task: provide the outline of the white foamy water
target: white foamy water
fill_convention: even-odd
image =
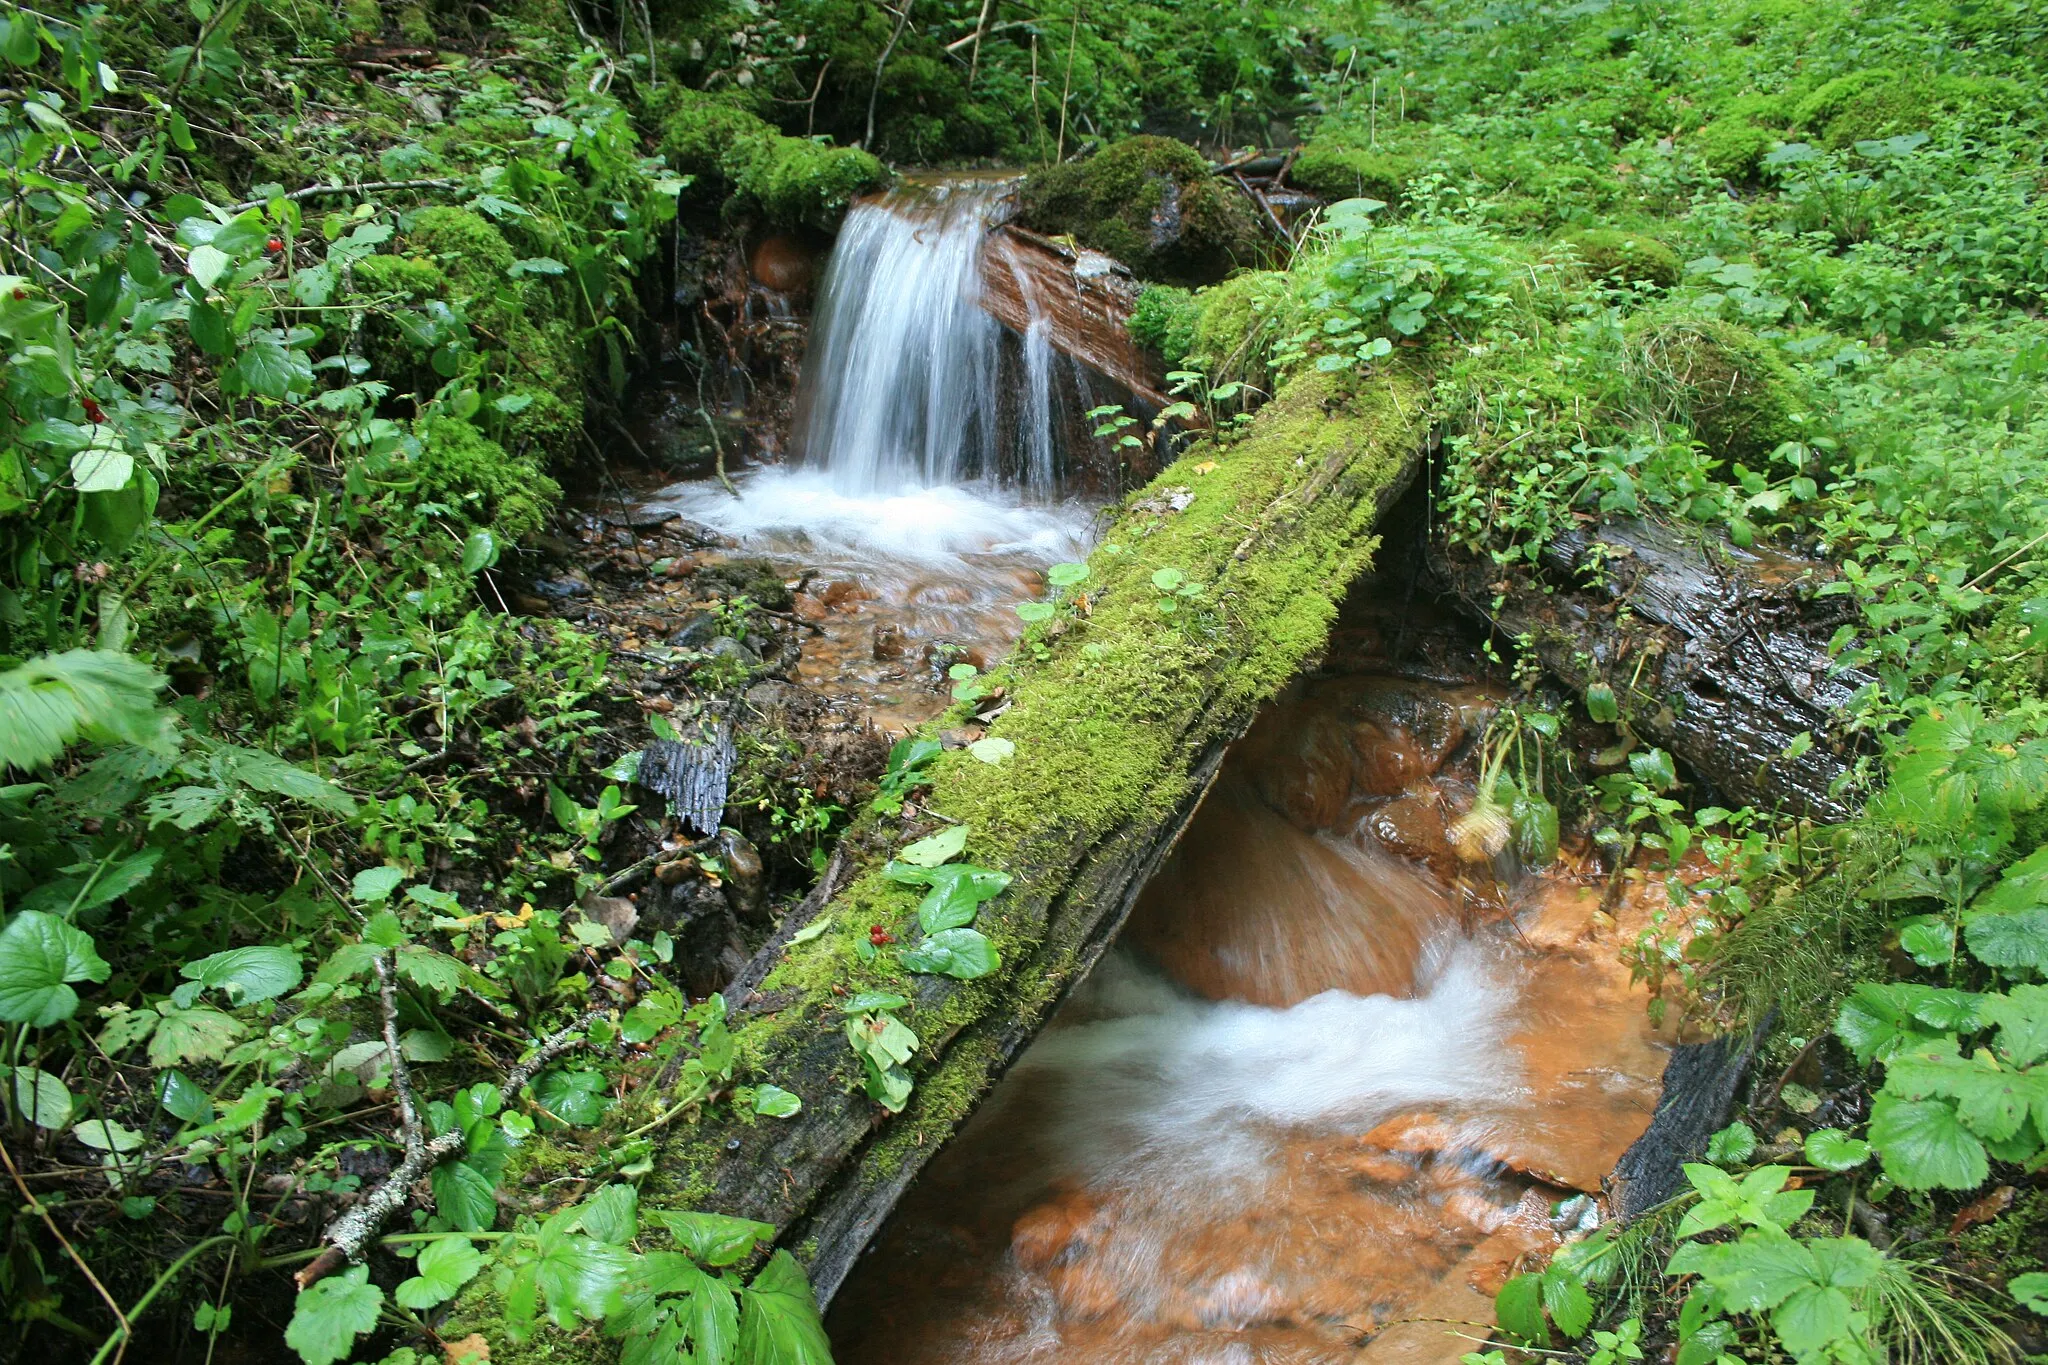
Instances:
[[[1229,1204],[1258,1196],[1274,1135],[1290,1128],[1361,1134],[1391,1116],[1422,1107],[1484,1107],[1518,1083],[1514,1053],[1503,1045],[1513,1025],[1514,991],[1481,949],[1466,940],[1440,941],[1427,952],[1416,997],[1358,996],[1331,989],[1287,1008],[1194,999],[1121,952],[1105,959],[1076,998],[1075,1009],[1098,1018],[1051,1028],[1019,1059],[1015,1069],[1033,1086],[1038,1124],[1051,1122],[1059,1176],[1100,1188],[1141,1188],[1154,1196],[1198,1187],[1205,1202]]]
[[[848,491],[828,470],[759,467],[736,477],[737,498],[713,481],[693,481],[666,488],[646,505],[673,511],[741,540],[752,550],[803,556],[809,564],[932,566],[991,556],[1046,565],[1086,554],[1093,510],[1081,503],[1032,503],[983,486],[906,486],[888,490]]]

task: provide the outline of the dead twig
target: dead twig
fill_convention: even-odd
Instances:
[[[396,1039],[396,996],[389,954],[375,959],[384,1009],[384,1033],[398,1102],[406,1156],[370,1194],[330,1223],[324,1233],[325,1250],[294,1277],[301,1291],[345,1265],[358,1260],[385,1220],[410,1201],[412,1186],[436,1164],[461,1150],[466,1137],[459,1127],[428,1141],[421,1132],[409,1074]],[[553,1058],[578,1043],[584,1031],[605,1012],[593,1009],[540,1042],[533,1055],[510,1072],[502,1089],[507,1102],[516,1097]]]

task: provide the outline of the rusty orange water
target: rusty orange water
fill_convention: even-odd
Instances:
[[[1486,698],[1470,690],[1352,677],[1301,688],[1242,743],[1113,951],[917,1184],[834,1301],[828,1321],[841,1365],[1216,1362],[1454,1362],[1474,1345],[1441,1320],[1482,1320],[1494,1289],[1520,1264],[1590,1224],[1581,1200],[1649,1121],[1666,1052],[1615,953],[1650,907],[1628,898],[1606,911],[1571,861],[1504,887],[1495,868],[1461,865],[1442,838],[1443,818],[1470,803],[1469,739],[1484,722]]]

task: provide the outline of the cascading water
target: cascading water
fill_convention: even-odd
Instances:
[[[720,531],[831,591],[831,606],[802,664],[806,682],[844,692],[851,683],[883,723],[919,720],[942,694],[919,687],[960,657],[981,662],[1011,642],[1021,625],[1009,606],[1042,591],[1041,570],[1085,552],[1092,508],[1062,496],[1068,457],[1087,448],[1086,409],[1113,390],[1055,347],[1032,281],[1004,254],[984,250],[1009,188],[1002,180],[913,181],[852,206],[827,266],[797,394],[792,466],[760,466],[735,475],[736,496],[707,480],[675,485],[652,501]],[[984,269],[1010,270],[1032,322],[1019,334],[982,307]]]

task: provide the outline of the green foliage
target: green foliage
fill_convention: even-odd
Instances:
[[[1201,310],[1190,291],[1169,285],[1148,285],[1140,294],[1131,314],[1128,325],[1131,338],[1155,352],[1164,360],[1166,369],[1177,369],[1193,347]]]
[[[678,168],[696,175],[721,179],[732,188],[735,204],[777,226],[832,229],[853,197],[882,187],[890,177],[880,161],[862,149],[833,147],[811,139],[786,136],[735,102],[686,90],[670,91],[661,130],[663,150]]]
[[[1582,229],[1567,234],[1562,238],[1595,276],[1626,285],[1639,284],[1667,289],[1681,279],[1681,263],[1676,253],[1669,245],[1650,235],[1613,229]]]

